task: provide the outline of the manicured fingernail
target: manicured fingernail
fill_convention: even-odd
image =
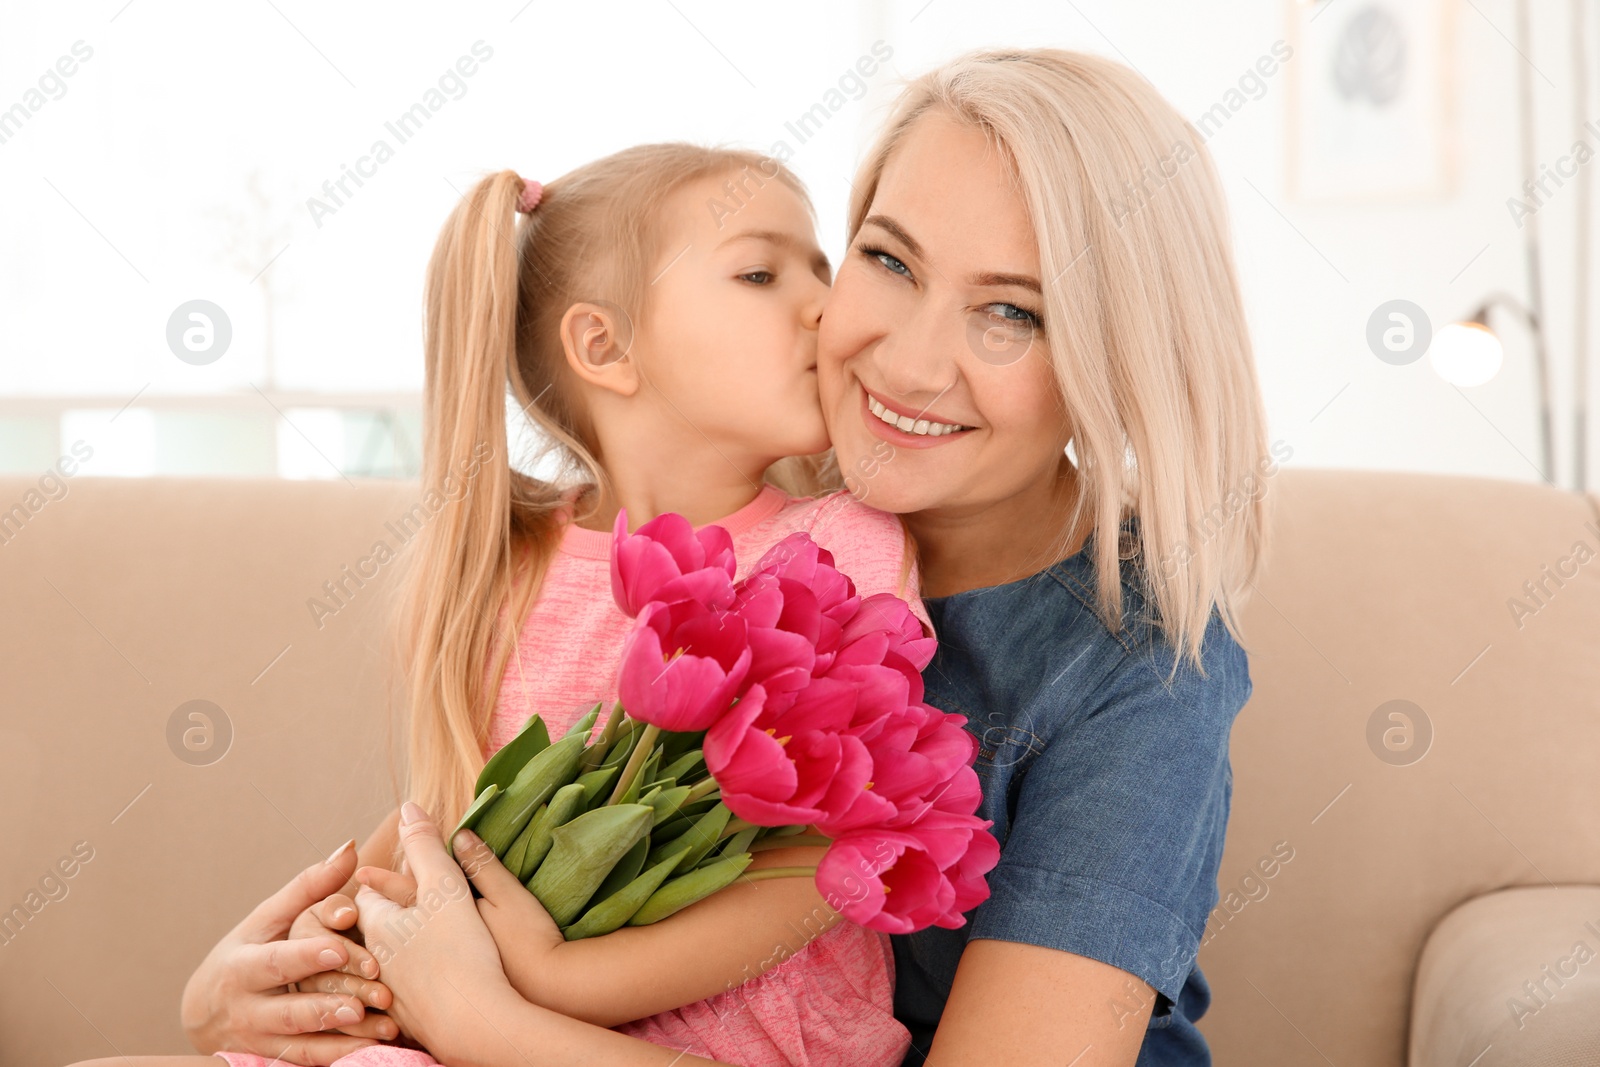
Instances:
[[[331,865],[341,857],[347,851],[354,847],[355,843],[354,839],[351,839],[334,852],[325,860],[325,864]]]
[[[340,1008],[335,1014],[335,1018],[340,1022],[345,1023],[350,1023],[355,1021],[360,1017],[360,1013],[355,1008],[345,1005]]]
[[[425,817],[425,812],[416,803],[407,800],[402,806],[401,813],[401,824],[409,824]]]
[[[332,949],[325,949],[320,953],[318,958],[320,963],[330,966],[338,965],[342,960],[338,952]]]
[[[453,840],[457,850],[471,850],[482,842],[471,829],[463,829],[456,834]]]
[[[342,907],[335,911],[332,917],[334,921],[338,922],[343,920],[353,914],[352,908]]]
[[[375,961],[368,959],[362,962],[361,966],[361,970],[364,975],[369,978],[375,977],[377,973],[377,967]]]

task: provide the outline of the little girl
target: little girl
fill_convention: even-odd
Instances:
[[[435,247],[427,283],[425,491],[441,502],[411,547],[401,632],[411,702],[410,795],[447,828],[459,822],[480,768],[536,712],[558,738],[596,701],[614,701],[622,639],[632,623],[613,602],[609,568],[613,520],[625,507],[630,529],[667,510],[729,530],[743,577],[764,552],[794,530],[807,530],[865,596],[883,590],[905,597],[931,634],[917,591],[916,564],[899,521],[842,492],[817,499],[804,493],[828,444],[815,382],[817,328],[829,287],[829,264],[816,243],[811,205],[801,183],[781,163],[750,153],[672,143],[635,147],[588,164],[542,187],[505,170],[481,181],[452,213]],[[804,877],[736,884],[664,921],[560,946],[558,963],[520,958],[518,931],[492,929],[511,984],[530,1002],[660,1044],[737,1064],[899,1065],[910,1037],[892,1015],[893,960],[887,936],[839,918]],[[547,441],[565,476],[550,483],[512,469],[505,454],[507,388]],[[340,1065],[433,1064],[421,1051],[378,1044],[343,1057]],[[752,866],[815,864],[821,848],[792,847],[757,853]],[[362,863],[393,866],[397,857],[391,823],[363,847]],[[217,1053],[239,1067],[265,1067],[254,1055]]]

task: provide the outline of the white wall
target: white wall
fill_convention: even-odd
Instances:
[[[848,175],[896,80],[979,44],[1052,45],[1104,52],[1137,66],[1187,115],[1197,119],[1288,31],[1290,0],[1231,0],[1227,3],[920,0],[792,5],[651,0],[629,3],[313,4],[298,0],[233,5],[114,0],[7,10],[0,46],[0,108],[8,108],[80,39],[94,54],[0,151],[0,397],[84,392],[103,397],[265,390],[262,329],[265,283],[277,285],[278,390],[392,392],[419,390],[421,274],[440,222],[477,173],[509,166],[537,178],[636,141],[676,138],[795,149],[791,164],[812,187],[830,256],[840,254]],[[1507,366],[1489,385],[1459,390],[1436,377],[1427,359],[1399,368],[1377,360],[1364,342],[1368,315],[1389,298],[1411,298],[1439,325],[1466,313],[1489,290],[1525,291],[1521,238],[1504,203],[1519,194],[1511,0],[1475,0],[1455,6],[1451,28],[1460,150],[1453,193],[1429,201],[1320,207],[1291,202],[1285,188],[1286,75],[1281,71],[1208,142],[1227,182],[1237,250],[1273,437],[1292,444],[1294,465],[1424,470],[1534,480],[1538,451],[1533,385],[1524,334],[1507,329]],[[319,227],[305,201],[386,133],[383,125],[419,99],[479,39],[494,52],[418,133]],[[1557,484],[1569,485],[1573,181],[1538,212],[1546,244],[1546,294],[1558,403]],[[1538,2],[1531,59],[1542,113],[1537,159],[1551,162],[1573,142],[1568,6]],[[199,296],[222,304],[235,324],[232,350],[201,368],[177,361],[165,345],[166,320],[176,305]],[[784,124],[816,103],[878,38],[895,51],[887,70],[804,145]],[[225,262],[227,212],[252,220],[258,232],[236,265]],[[253,208],[244,180],[259,165],[279,194],[275,212]],[[1335,0],[1316,25],[1330,27],[1365,0]]]

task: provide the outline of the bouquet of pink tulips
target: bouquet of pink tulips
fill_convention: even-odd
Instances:
[[[483,768],[476,802],[463,818],[544,904],[569,940],[659,920],[740,878],[812,876],[827,904],[852,922],[891,933],[963,925],[963,914],[989,896],[985,876],[998,860],[999,846],[976,810],[982,793],[972,765],[978,745],[962,727],[966,718],[925,705],[920,672],[936,648],[904,601],[888,593],[861,597],[827,552],[801,531],[775,545],[738,583],[732,539],[721,526],[693,529],[682,515],[665,513],[628,535],[624,512],[618,515],[610,570],[616,603],[636,622],[622,649],[617,701],[599,737],[589,743],[599,704],[553,745],[537,716]],[[771,867],[744,874],[753,852],[794,843],[828,845],[817,867]]]

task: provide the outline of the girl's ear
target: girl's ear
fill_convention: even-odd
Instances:
[[[639,380],[636,365],[628,356],[632,332],[625,313],[614,305],[579,301],[568,308],[559,325],[567,364],[582,381],[624,396],[631,396],[639,389]]]

